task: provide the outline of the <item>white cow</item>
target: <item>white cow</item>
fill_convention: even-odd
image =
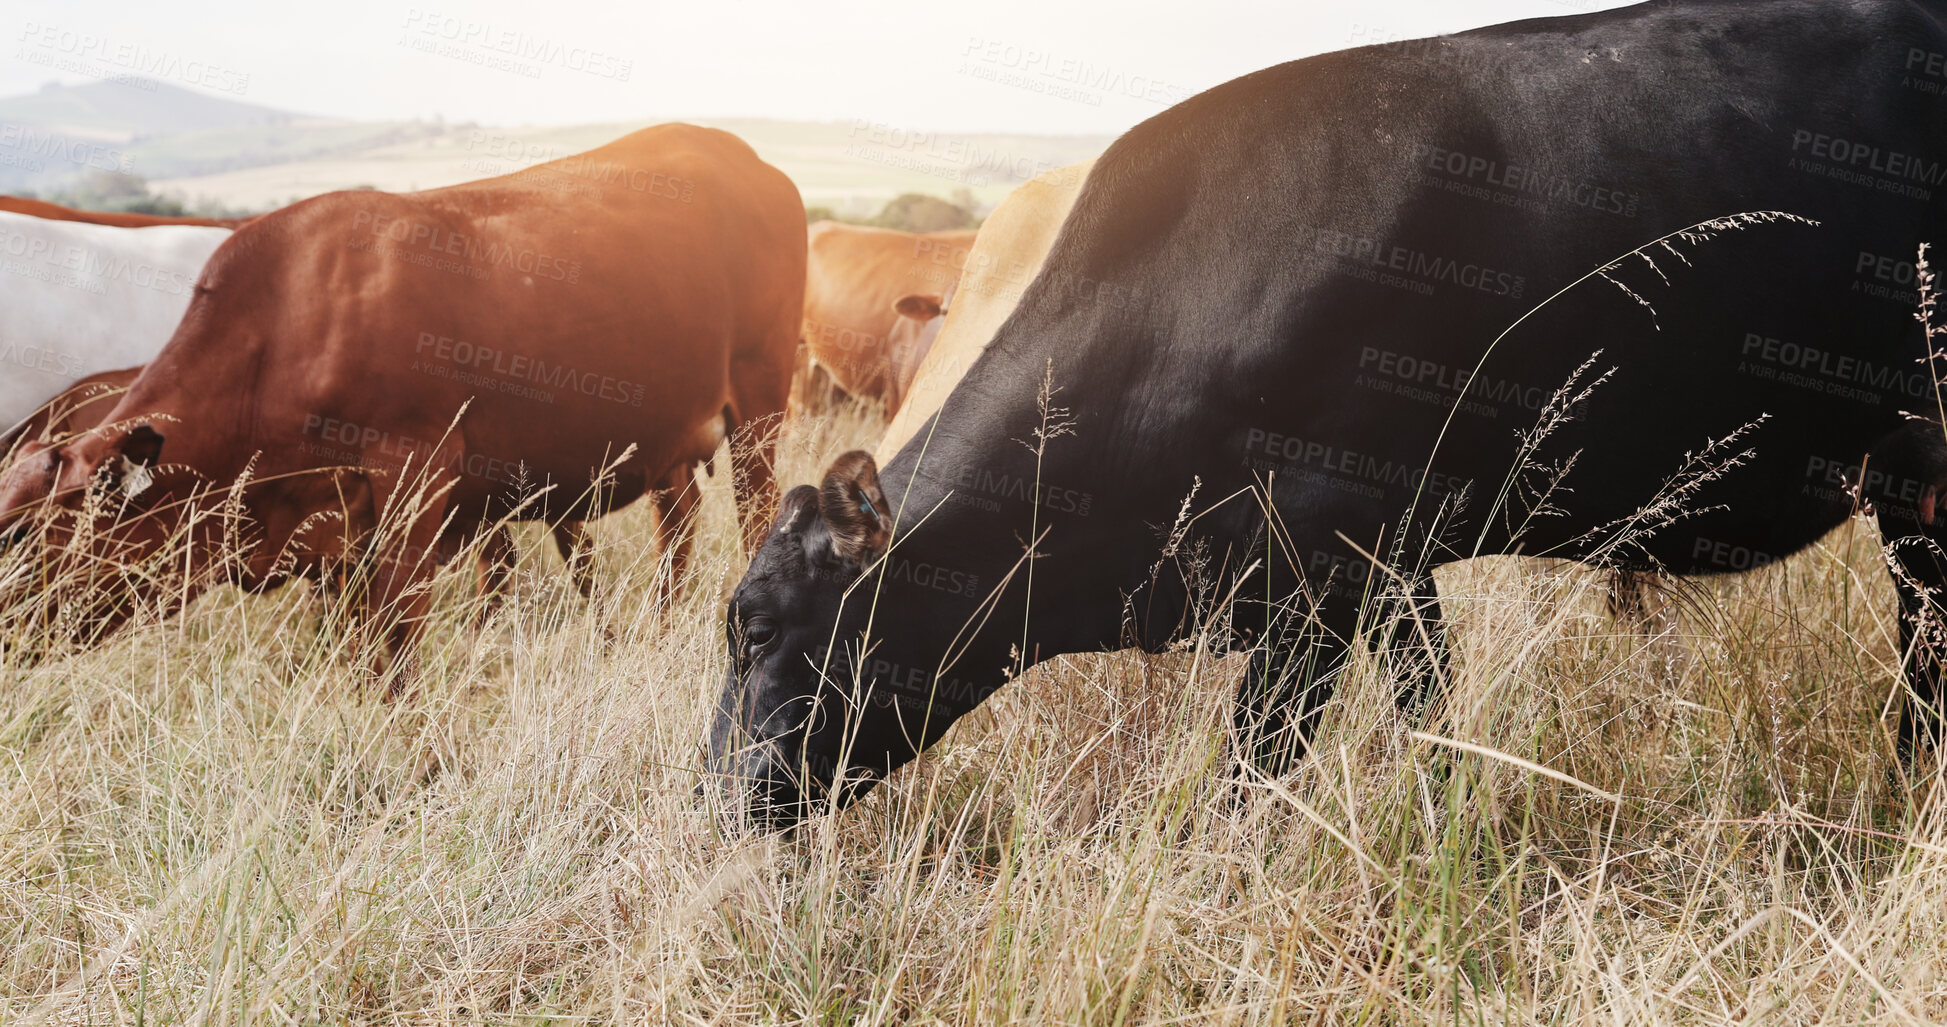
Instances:
[[[192,226],[118,227],[46,219],[0,211],[0,438],[85,375],[143,364],[156,355],[174,332],[190,300],[194,284],[210,254],[232,233],[228,228]]]

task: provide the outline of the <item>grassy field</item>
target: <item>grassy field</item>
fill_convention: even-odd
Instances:
[[[389,704],[360,683],[323,604],[301,587],[260,598],[217,592],[168,623],[139,625],[96,649],[0,672],[0,1023],[1466,1023],[1929,1023],[1947,1016],[1947,816],[1890,775],[1887,707],[1899,689],[1892,594],[1870,523],[1857,519],[1798,557],[1662,605],[1642,623],[1616,623],[1595,573],[1562,565],[1497,558],[1441,572],[1456,650],[1450,698],[1419,725],[1403,722],[1373,661],[1356,662],[1307,762],[1287,780],[1237,783],[1227,770],[1224,727],[1240,662],[1191,641],[1178,653],[1065,656],[1033,669],[858,808],[781,840],[726,837],[694,794],[700,734],[724,673],[720,603],[742,572],[725,484],[709,483],[693,582],[675,610],[657,611],[648,514],[637,508],[598,522],[600,595],[582,601],[535,530],[509,602],[476,633],[466,573],[447,573],[416,696]],[[852,411],[791,430],[779,453],[786,484],[808,480],[836,453],[874,437],[876,421]]]

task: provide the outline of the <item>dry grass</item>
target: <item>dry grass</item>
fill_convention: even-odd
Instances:
[[[509,605],[480,633],[467,628],[469,582],[449,573],[415,698],[390,705],[359,684],[319,603],[302,588],[263,598],[213,593],[175,621],[137,626],[102,648],[0,673],[0,1022],[1319,1023],[1921,1023],[1947,1018],[1947,815],[1889,780],[1886,707],[1898,688],[1891,592],[1870,526],[1854,521],[1790,562],[1707,585],[1707,602],[1665,608],[1645,626],[1612,623],[1590,571],[1498,559],[1441,572],[1457,656],[1450,702],[1413,736],[1371,663],[1359,660],[1300,773],[1240,789],[1224,773],[1223,727],[1240,662],[1208,652],[1066,656],[1031,671],[860,808],[783,840],[730,840],[693,798],[698,739],[723,675],[720,603],[742,568],[722,479],[708,488],[694,586],[667,622],[656,617],[647,513],[637,509],[597,523],[604,596],[582,602],[535,531]],[[870,422],[844,414],[785,444],[784,480],[807,481],[836,452],[870,438]]]

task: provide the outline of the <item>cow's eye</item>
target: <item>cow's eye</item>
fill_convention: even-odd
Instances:
[[[750,650],[762,649],[775,639],[777,632],[777,624],[768,617],[758,616],[752,618],[746,623],[744,632],[746,644]]]

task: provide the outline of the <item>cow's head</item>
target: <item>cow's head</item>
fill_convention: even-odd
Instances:
[[[754,826],[778,830],[826,808],[842,765],[845,782],[835,794],[840,806],[863,794],[886,772],[914,756],[919,741],[901,728],[896,707],[869,701],[870,685],[861,681],[860,639],[873,601],[870,587],[853,588],[889,549],[891,517],[871,455],[856,450],[837,459],[819,487],[799,486],[785,495],[771,529],[728,605],[726,628],[730,667],[708,738],[709,769]]]
[[[142,423],[95,430],[62,444],[40,441],[22,443],[0,475],[0,541],[9,551],[29,546],[45,565],[45,573],[33,576],[33,598],[50,609],[57,604],[84,604],[78,624],[90,637],[99,637],[119,627],[134,609],[128,589],[143,576],[122,573],[165,543],[170,532],[156,513],[157,500],[166,490],[156,482],[165,437],[151,425]]]
[[[888,413],[895,413],[909,392],[920,365],[936,340],[944,325],[946,300],[942,296],[927,294],[912,294],[901,297],[893,303],[893,310],[901,316],[888,334],[886,349],[890,365],[890,383],[887,392]]]

